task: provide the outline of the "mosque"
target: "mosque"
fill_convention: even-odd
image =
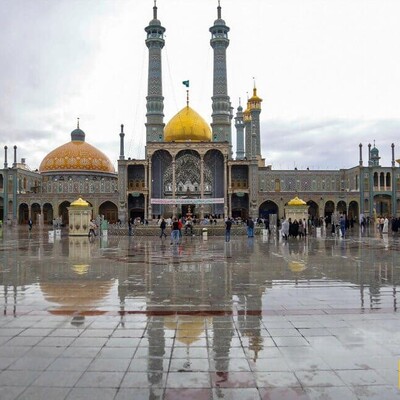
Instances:
[[[391,166],[381,166],[378,148],[368,143],[368,158],[364,166],[362,144],[359,145],[359,163],[352,168],[336,170],[276,170],[266,164],[261,153],[261,139],[268,138],[269,132],[260,132],[260,118],[262,100],[254,87],[245,109],[240,105],[234,113],[228,90],[226,53],[229,45],[229,27],[222,18],[221,5],[217,6],[217,18],[209,29],[211,35],[210,42],[213,52],[213,91],[211,99],[211,122],[209,123],[190,106],[188,97],[186,105],[165,125],[164,118],[164,97],[162,81],[162,50],[165,44],[165,29],[158,18],[156,3],[153,8],[153,17],[145,29],[148,52],[148,81],[146,101],[146,146],[144,159],[132,159],[125,156],[123,124],[119,133],[120,151],[117,172],[106,155],[87,142],[85,134],[78,125],[71,133],[71,140],[48,153],[37,170],[30,169],[24,158],[17,162],[17,147],[14,146],[13,163],[8,164],[8,146],[4,146],[4,168],[0,170],[0,219],[8,223],[23,224],[32,219],[34,223],[48,224],[59,217],[63,224],[68,224],[68,206],[80,196],[93,207],[93,218],[101,214],[111,223],[138,217],[151,221],[161,216],[193,215],[201,219],[210,214],[222,217],[264,217],[270,214],[284,215],[284,208],[290,200],[297,196],[307,203],[310,216],[323,217],[339,212],[357,219],[361,213],[370,218],[377,215],[400,216],[400,171],[396,164],[393,143]],[[236,155],[232,150],[232,127],[236,133]]]

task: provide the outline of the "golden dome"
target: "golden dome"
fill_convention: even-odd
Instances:
[[[249,105],[251,110],[254,109],[260,109],[262,100],[261,98],[257,96],[257,90],[255,86],[253,89],[253,95],[248,101],[248,105]]]
[[[246,109],[243,113],[243,117],[245,122],[251,121],[251,112],[249,108],[249,104],[248,104]]]
[[[111,162],[107,156],[93,146],[85,142],[85,135],[83,131],[78,128],[71,132],[71,141],[57,148],[49,153],[42,161],[39,168],[39,172],[57,172],[80,171],[100,172],[109,173],[115,173],[115,170]]]
[[[208,124],[198,113],[188,106],[186,106],[180,111],[169,121],[164,130],[164,140],[168,142],[177,141],[205,141],[210,142],[212,139],[212,133]]]
[[[289,201],[288,204],[288,205],[293,206],[303,206],[308,204],[297,196],[296,197]]]
[[[88,207],[89,205],[89,203],[81,198],[76,199],[78,200],[73,201],[70,205],[72,207]]]

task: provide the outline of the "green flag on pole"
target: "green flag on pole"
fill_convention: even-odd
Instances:
[[[183,82],[181,83],[187,87],[189,87],[189,80],[184,80],[186,81],[181,81]]]

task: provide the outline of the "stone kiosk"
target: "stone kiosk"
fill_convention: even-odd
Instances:
[[[291,221],[297,220],[297,221],[305,219],[307,222],[309,215],[308,211],[309,207],[306,202],[296,196],[296,197],[289,201],[287,204],[284,209],[285,211],[285,218],[287,219],[291,218]]]
[[[92,217],[92,208],[89,203],[82,199],[83,198],[79,198],[71,203],[68,208],[69,218],[69,236],[87,236],[89,229],[89,224]]]

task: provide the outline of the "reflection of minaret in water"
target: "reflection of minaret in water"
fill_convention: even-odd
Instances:
[[[148,317],[148,323],[147,336],[149,345],[148,348],[148,366],[147,371],[148,381],[150,385],[150,394],[149,399],[154,399],[158,398],[152,390],[159,388],[163,377],[164,367],[163,365],[165,353],[165,338],[164,317],[160,316],[154,316],[152,317]]]
[[[231,314],[226,316],[213,317],[213,346],[212,346],[214,358],[215,365],[215,369],[217,373],[223,373],[229,371],[229,356],[231,345],[231,340],[234,334],[234,328]]]
[[[4,284],[4,307],[3,312],[4,316],[7,316],[8,314],[8,285],[6,284]],[[18,291],[17,286],[13,285],[13,310],[12,314],[15,318],[16,316],[17,299]]]
[[[249,350],[254,352],[253,361],[256,361],[258,357],[258,352],[263,349],[261,332],[262,304],[262,296],[257,293],[253,293],[250,297],[245,294],[239,296],[241,304],[245,306],[239,311],[238,320],[239,326],[238,328],[242,335],[249,338]]]

